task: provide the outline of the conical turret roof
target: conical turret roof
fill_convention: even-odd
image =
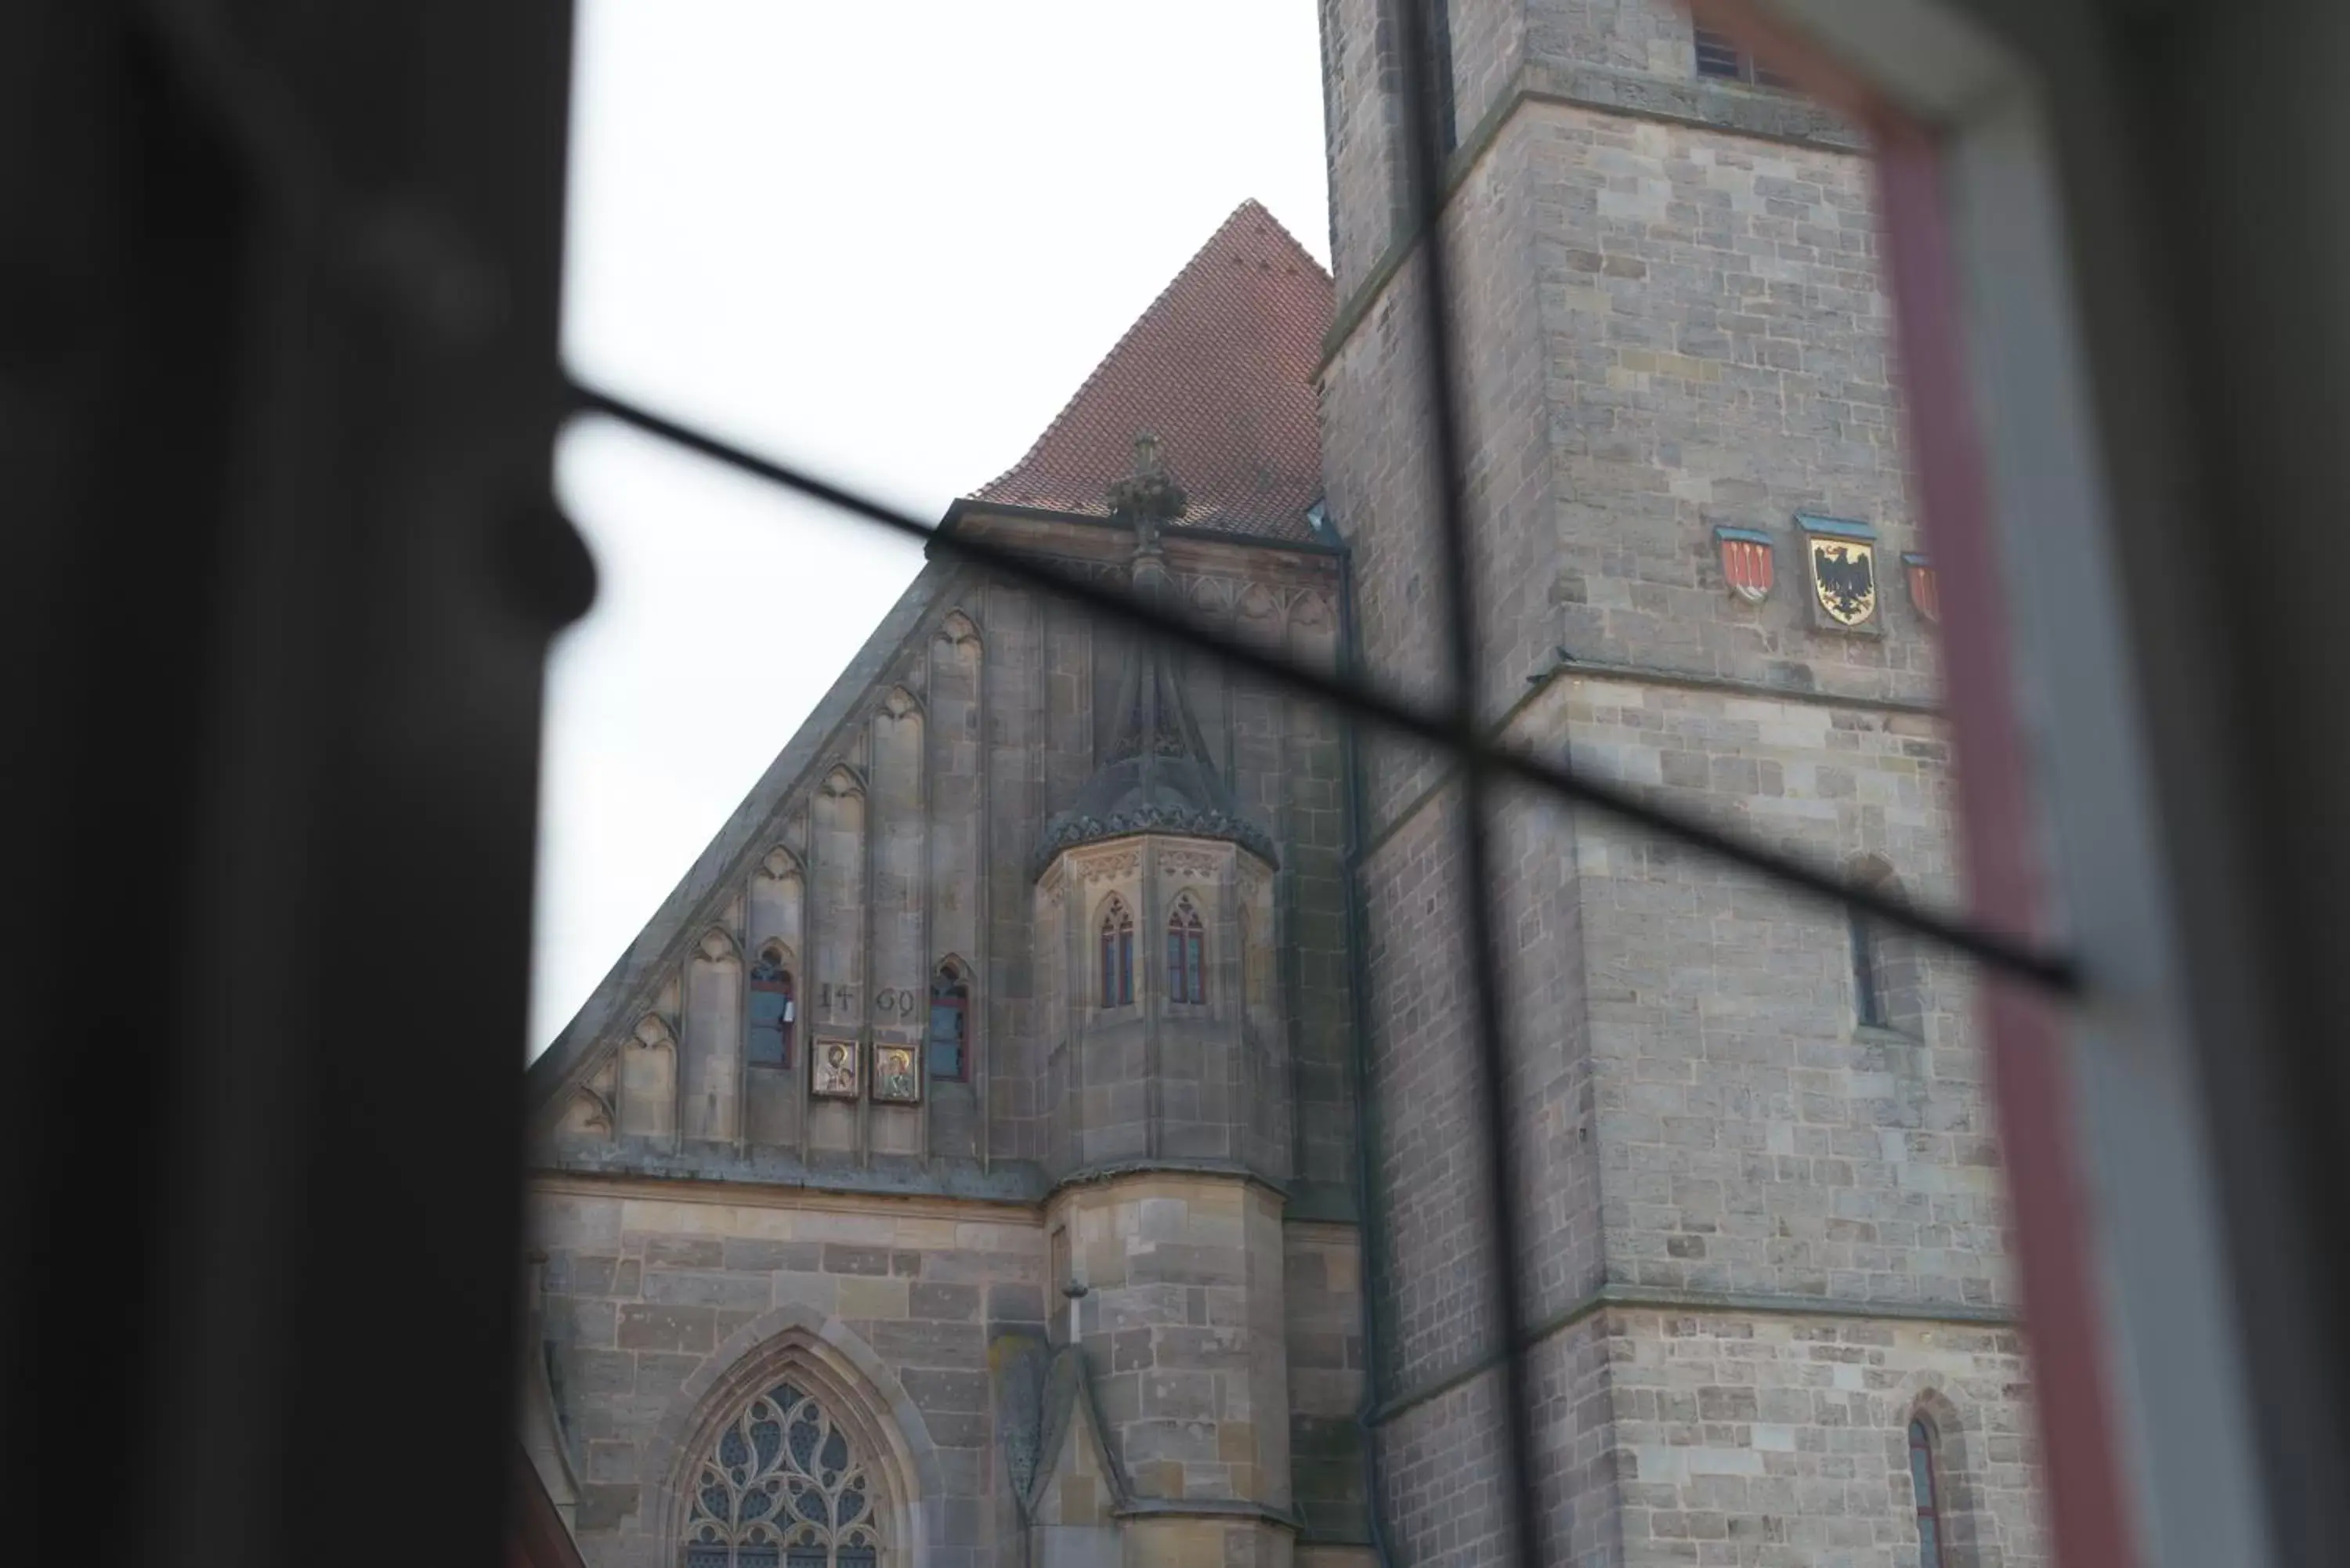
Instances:
[[[1047,822],[1035,861],[1038,876],[1058,853],[1079,844],[1153,832],[1223,839],[1243,846],[1269,865],[1278,864],[1271,836],[1246,819],[1212,760],[1185,696],[1175,656],[1159,639],[1144,634],[1136,638],[1122,671],[1110,742],[1099,767],[1068,807]],[[1163,604],[1172,597],[1157,536],[1159,526],[1186,509],[1185,493],[1159,464],[1157,440],[1146,434],[1136,437],[1135,472],[1107,489],[1113,514],[1135,525],[1137,537],[1131,589],[1139,597]]]

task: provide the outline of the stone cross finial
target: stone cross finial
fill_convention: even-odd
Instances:
[[[1134,438],[1134,468],[1131,473],[1107,486],[1107,501],[1114,516],[1136,527],[1139,550],[1155,550],[1159,525],[1180,519],[1188,506],[1187,496],[1166,471],[1159,438],[1148,431],[1140,431]]]

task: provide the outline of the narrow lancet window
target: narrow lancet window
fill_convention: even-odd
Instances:
[[[951,959],[941,964],[931,984],[928,1054],[928,1072],[933,1079],[963,1081],[969,1078],[968,1032],[969,986],[959,965]]]
[[[1133,1000],[1133,964],[1134,920],[1123,900],[1113,896],[1105,907],[1099,931],[1100,1004],[1104,1009],[1130,1005]]]
[[[762,951],[749,976],[749,1033],[747,1059],[751,1065],[788,1068],[791,1064],[795,1010],[794,981],[782,950],[772,945]]]
[[[1167,931],[1167,976],[1170,1001],[1178,1003],[1197,1004],[1205,1002],[1203,949],[1204,925],[1189,894],[1180,897],[1170,917]]]

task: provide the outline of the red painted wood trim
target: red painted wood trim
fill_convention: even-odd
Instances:
[[[2037,821],[2015,692],[1983,452],[1974,423],[1944,197],[1942,148],[1934,133],[1749,0],[1690,0],[1697,15],[1867,130],[1872,140],[1919,514],[1939,580],[1947,709],[1955,732],[1958,787],[1970,898],[1978,919],[2017,938],[2041,936],[2045,908],[2036,856]],[[2137,1556],[2115,1445],[2106,1336],[2095,1288],[2086,1190],[2074,1147],[2076,1125],[2059,1015],[2037,992],[1986,976],[1980,993],[2015,1230],[2036,1415],[2046,1467],[2056,1560],[2066,1568],[2129,1568]]]
[[[512,1444],[509,1461],[511,1491],[505,1556],[507,1568],[586,1568],[578,1548],[546,1490],[536,1468],[519,1444]]]

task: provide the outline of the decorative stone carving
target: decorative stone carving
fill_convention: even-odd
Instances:
[[[940,623],[935,639],[959,650],[967,646],[977,646],[981,641],[976,625],[971,618],[959,609],[949,611]]]
[[[1159,847],[1157,865],[1163,878],[1189,881],[1221,877],[1232,861],[1229,854],[1203,848],[1169,845]]]
[[[1196,612],[1208,618],[1221,618],[1232,610],[1236,585],[1230,579],[1210,575],[1177,579],[1185,599]]]
[[[1282,597],[1262,584],[1250,584],[1242,593],[1238,601],[1238,610],[1243,618],[1254,620],[1277,618],[1283,615],[1284,607]]]
[[[575,1095],[586,1107],[585,1125],[591,1129],[600,1130],[609,1135],[617,1125],[617,1118],[610,1097],[588,1083],[577,1085]]]
[[[1139,846],[1123,846],[1070,857],[1068,864],[1070,872],[1089,885],[1138,875],[1140,864]]]
[[[769,850],[761,864],[761,868],[768,877],[777,880],[800,877],[802,873],[798,858],[785,846],[778,845]]]
[[[1066,814],[1051,823],[1034,860],[1037,874],[1066,847],[1074,844],[1147,834],[1159,834],[1222,839],[1238,845],[1272,865],[1279,862],[1272,836],[1242,818],[1215,810],[1149,804],[1100,817]]]

